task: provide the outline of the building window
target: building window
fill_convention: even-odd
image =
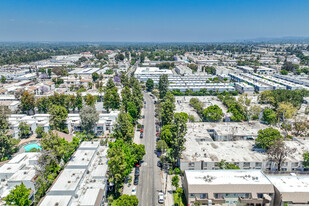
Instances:
[[[256,162],[255,165],[255,167],[262,167],[262,163],[260,162]]]
[[[195,163],[189,163],[189,167],[194,167],[195,165]]]
[[[195,194],[194,193],[190,193],[190,198],[194,198],[195,196]]]
[[[250,162],[244,162],[243,165],[244,169],[246,167],[250,167]]]
[[[200,199],[207,199],[208,198],[208,194],[207,193],[203,193],[201,194],[200,195]]]

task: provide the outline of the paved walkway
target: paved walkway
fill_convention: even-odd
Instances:
[[[36,136],[37,136],[35,132],[33,135],[32,135],[27,139],[21,139],[21,140],[18,144],[17,146],[23,145],[23,144],[34,141],[39,140],[41,139],[37,139]]]

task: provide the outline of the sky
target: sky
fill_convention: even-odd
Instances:
[[[96,0],[0,0],[0,41],[48,41],[125,42],[211,42],[244,40],[265,37],[270,38],[292,36],[309,37],[309,0],[186,0]]]

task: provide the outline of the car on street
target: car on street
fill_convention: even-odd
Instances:
[[[162,164],[159,160],[157,163],[157,166],[161,168],[162,166]]]
[[[136,187],[133,187],[132,190],[132,195],[136,195]]]
[[[163,192],[159,192],[158,195],[158,203],[163,204],[164,202],[164,196]]]
[[[140,133],[140,138],[143,138],[143,133]]]
[[[135,169],[135,174],[133,175],[138,176],[140,175],[140,169],[141,168],[137,167]]]
[[[135,176],[134,179],[134,185],[138,185],[139,181],[139,176]]]

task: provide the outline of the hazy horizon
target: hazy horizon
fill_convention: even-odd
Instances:
[[[187,43],[197,43],[230,42],[251,40],[263,38],[283,38],[290,37],[305,38],[309,37],[309,27],[307,26],[309,17],[309,1],[303,0],[296,1],[281,0],[283,1],[267,0],[253,1],[239,0],[235,1],[221,0],[216,1],[202,0],[187,1],[181,0],[176,1],[172,0],[168,1],[160,0],[147,2],[140,0],[126,1],[122,0],[116,1],[103,1],[97,0],[87,1],[77,0],[73,1],[47,0],[43,1],[35,0],[10,0],[12,1],[0,1],[0,42],[124,42],[135,43],[139,42],[162,43],[176,42]]]

